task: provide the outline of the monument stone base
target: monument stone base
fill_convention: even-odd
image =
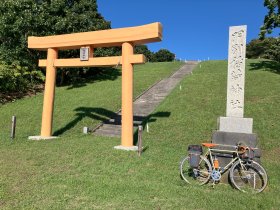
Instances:
[[[248,146],[251,147],[257,147],[257,143],[258,143],[257,139],[257,135],[253,133],[242,133],[232,132],[218,131],[214,131],[212,134],[212,142],[215,143],[219,144],[232,145],[236,146],[239,142],[243,142],[244,143]]]
[[[256,148],[258,143],[257,139],[257,135],[253,133],[250,134],[246,133],[227,132],[223,131],[214,131],[212,134],[212,143],[234,146],[235,146],[240,142],[242,142],[247,145],[247,146]],[[216,154],[216,156],[219,162],[220,167],[224,167],[225,166],[232,160],[232,156],[228,154]],[[227,170],[223,175],[220,181],[222,183],[228,183],[229,179],[228,174],[229,170]],[[255,156],[254,160],[257,162],[260,162],[260,149],[257,149],[255,153],[256,158]],[[219,147],[220,149],[225,148],[223,149],[235,150],[231,147],[226,147],[221,146],[223,147]]]
[[[218,127],[220,131],[231,132],[242,133],[246,133],[251,134],[253,129],[253,119],[251,118],[232,117],[219,117],[218,120]]]

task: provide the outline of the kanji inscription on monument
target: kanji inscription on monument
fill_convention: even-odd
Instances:
[[[245,73],[245,65],[246,45],[246,41],[247,25],[242,26],[233,26],[229,28],[229,38],[228,61],[227,88],[226,117],[220,117],[218,121],[219,123],[219,131],[227,132],[246,133],[252,133],[253,123],[253,118],[244,118],[244,107]]]
[[[228,64],[228,69],[227,92],[227,100],[226,117],[243,117],[244,109],[244,99],[245,65],[246,41],[247,26],[234,26],[230,27],[229,34],[229,41]]]

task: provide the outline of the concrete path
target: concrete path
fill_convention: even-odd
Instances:
[[[165,98],[178,84],[186,75],[190,74],[198,62],[193,62],[189,61],[182,67],[169,77],[162,80],[152,86],[138,97],[135,100],[133,104],[134,114],[134,126],[136,127],[142,123],[155,109]],[[93,130],[94,135],[114,137],[121,137],[121,110],[114,117],[107,121],[101,124]]]

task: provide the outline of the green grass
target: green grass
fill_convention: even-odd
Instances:
[[[102,120],[106,119],[121,108],[121,78],[120,76],[112,80],[100,79],[83,84],[56,88],[56,92],[54,110],[54,119],[53,132],[60,134],[64,137],[72,137],[74,136],[80,138],[80,135],[84,126],[96,127]],[[0,139],[6,139],[9,137],[10,127],[10,119],[12,115],[17,115],[17,139],[25,139],[31,135],[39,135],[40,131],[43,98],[43,94],[38,94],[36,97],[28,98],[2,106],[0,104],[0,114],[1,118],[0,127],[1,128]],[[182,65],[180,62],[172,63],[149,63],[145,65],[139,65],[135,66],[134,75],[134,96],[136,97],[154,83],[168,76]],[[118,75],[115,73],[110,73],[113,75]]]
[[[39,134],[41,117],[42,95],[17,101],[0,107],[1,122],[0,161],[0,209],[19,209],[23,208],[32,209],[278,209],[280,205],[280,172],[279,168],[280,148],[279,138],[280,128],[279,120],[280,109],[279,105],[280,75],[271,71],[265,66],[258,66],[258,70],[253,70],[260,62],[256,60],[248,60],[247,65],[245,97],[245,117],[254,117],[254,132],[258,134],[260,146],[263,150],[262,163],[269,173],[269,184],[266,190],[258,195],[252,195],[241,193],[224,184],[216,185],[214,189],[209,185],[198,187],[189,186],[180,179],[179,172],[179,161],[186,153],[186,145],[210,140],[212,132],[216,127],[216,118],[225,115],[226,95],[226,79],[227,61],[211,61],[201,63],[191,76],[185,78],[181,83],[182,90],[176,88],[156,110],[154,115],[149,121],[150,133],[144,132],[143,141],[147,149],[140,158],[133,152],[118,151],[111,148],[121,142],[119,138],[111,138],[93,137],[89,135],[82,135],[81,128],[90,124],[97,125],[99,119],[120,108],[120,78],[112,81],[99,81],[80,88],[69,89],[65,87],[57,88],[54,131],[62,131],[59,139],[48,141],[27,141],[27,136]],[[137,67],[135,71],[135,96],[160,78],[169,75],[176,66],[177,69],[180,64],[149,64]],[[10,117],[14,114],[18,115],[17,139],[11,143],[9,139]],[[170,117],[156,117],[156,113],[169,112]]]

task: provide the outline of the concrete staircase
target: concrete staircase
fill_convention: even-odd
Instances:
[[[165,98],[178,84],[185,76],[191,74],[194,68],[198,62],[192,61],[187,63],[169,77],[162,80],[152,86],[138,97],[135,100],[133,104],[134,114],[134,126],[137,127],[143,123],[143,122],[155,109]],[[115,137],[121,137],[121,110],[116,115],[109,120],[104,122],[97,127],[93,131],[94,135],[102,136]]]

